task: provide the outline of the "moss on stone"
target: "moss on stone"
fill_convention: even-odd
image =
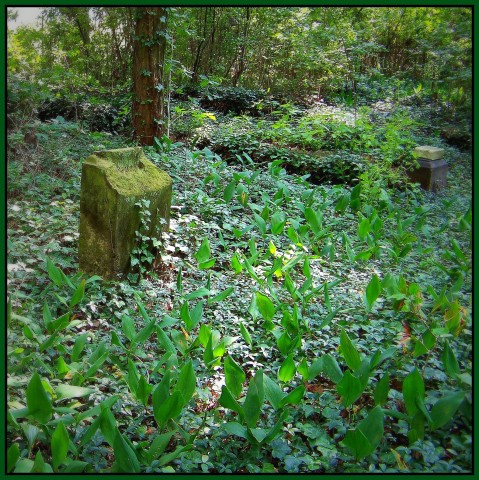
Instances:
[[[105,172],[106,178],[109,184],[122,195],[131,196],[140,196],[146,192],[157,191],[172,185],[172,181],[168,174],[162,171],[146,158],[140,148],[126,148],[124,149],[118,149],[105,152],[97,152],[85,160],[85,164],[94,165]]]
[[[128,271],[130,260],[130,253],[135,243],[135,232],[139,227],[139,208],[134,204],[141,199],[150,200],[151,224],[151,234],[154,230],[162,217],[168,226],[171,202],[172,181],[167,173],[158,169],[146,158],[140,148],[98,152],[87,158],[83,164],[80,213],[80,230],[79,251],[80,269],[89,274],[96,274],[109,278]]]

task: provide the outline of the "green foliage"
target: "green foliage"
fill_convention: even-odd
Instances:
[[[395,473],[399,472],[464,473],[471,469],[471,248],[470,167],[467,157],[450,146],[450,188],[436,196],[403,184],[405,171],[414,163],[410,153],[416,144],[440,145],[441,124],[461,104],[467,114],[468,87],[459,90],[459,82],[467,82],[468,14],[459,8],[452,20],[439,9],[363,9],[290,8],[266,10],[236,8],[174,9],[169,50],[171,137],[161,137],[145,153],[176,179],[170,229],[161,238],[147,229],[152,215],[144,202],[138,205],[142,220],[132,261],[139,277],[109,283],[77,274],[76,251],[81,160],[93,151],[129,144],[122,136],[85,132],[85,127],[119,133],[128,120],[128,17],[125,9],[70,10],[46,11],[44,32],[27,29],[9,34],[9,102],[8,231],[7,468],[9,472],[102,473]],[[238,84],[300,92],[303,98],[289,99],[268,92],[226,86],[233,73]],[[191,82],[201,82],[201,98],[184,98],[196,92],[177,86],[186,81],[193,54],[199,60]],[[89,13],[96,14],[90,33],[96,49],[83,42],[77,25],[88,25]],[[307,89],[319,86],[336,107],[306,97]],[[436,44],[442,55],[409,56],[410,49]],[[241,44],[245,49],[245,65],[258,64],[258,71],[240,69]],[[456,65],[450,89],[441,81],[452,64]],[[36,107],[51,119],[50,123],[34,121]],[[207,148],[192,152],[176,141],[180,137],[189,144]],[[161,264],[155,269],[153,259],[161,246]],[[385,46],[392,25],[396,25],[391,45]],[[450,97],[456,103],[446,108],[440,100]],[[69,68],[62,65],[62,53],[68,52]],[[232,116],[250,111],[256,118]],[[49,41],[59,49],[44,50]],[[453,56],[451,44],[461,41]],[[213,75],[201,76],[208,65]],[[79,118],[84,126],[67,120]]]
[[[162,217],[158,220],[152,218],[152,212],[150,209],[150,201],[146,199],[142,199],[135,203],[139,210],[140,223],[137,231],[135,231],[135,245],[131,251],[130,266],[133,272],[128,274],[132,280],[145,274],[153,265],[161,251],[162,245],[162,231],[165,221]]]

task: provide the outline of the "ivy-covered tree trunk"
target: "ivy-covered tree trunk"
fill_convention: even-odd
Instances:
[[[137,7],[135,10],[136,22],[133,53],[133,90],[132,121],[136,136],[141,145],[153,145],[154,137],[161,137],[164,132],[164,66],[166,47],[166,31],[167,9],[159,7]]]

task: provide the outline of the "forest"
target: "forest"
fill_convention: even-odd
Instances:
[[[473,7],[260,7],[62,6],[37,8],[35,22],[19,23],[23,7],[8,8],[6,23],[6,371],[5,473],[210,473],[375,474],[408,473],[473,474],[472,191]]]

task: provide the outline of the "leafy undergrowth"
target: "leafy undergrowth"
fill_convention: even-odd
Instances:
[[[355,188],[311,185],[300,177],[287,174],[278,160],[260,168],[243,157],[243,164],[229,165],[209,149],[193,152],[178,146],[162,152],[144,149],[151,160],[173,176],[174,192],[169,232],[162,237],[162,262],[140,276],[110,282],[76,273],[81,160],[97,149],[126,145],[121,137],[84,133],[76,124],[58,122],[44,128],[36,150],[9,163],[8,208],[8,470],[18,472],[318,472],[471,472],[472,462],[471,391],[471,158],[451,148],[445,148],[450,165],[447,189],[439,195],[416,190],[393,192],[360,181]],[[58,163],[72,173],[60,176]]]

